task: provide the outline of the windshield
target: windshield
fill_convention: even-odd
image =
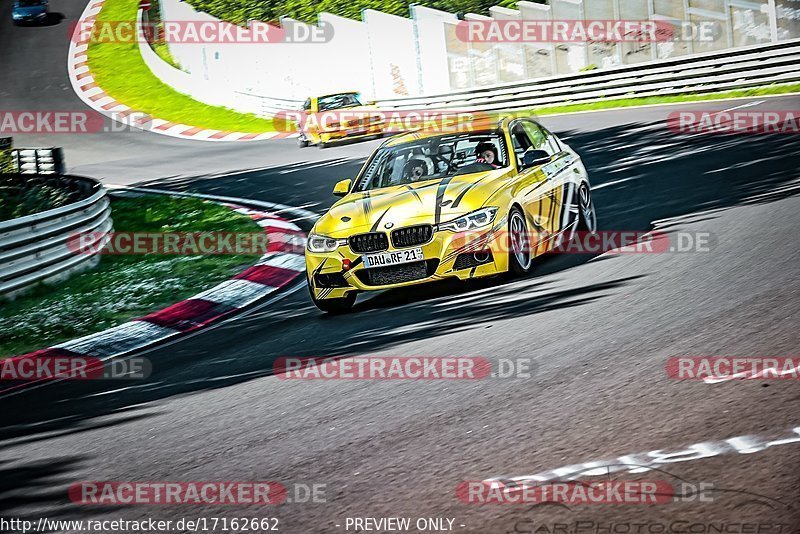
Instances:
[[[21,7],[33,7],[40,6],[44,4],[44,0],[18,0],[18,6]]]
[[[320,97],[318,101],[318,105],[319,111],[325,111],[361,105],[355,93],[345,93],[347,94],[342,94]]]
[[[373,157],[357,183],[355,191],[364,191],[403,184],[440,179],[449,176],[473,173],[507,167],[509,160],[505,141],[500,134],[490,132],[431,137],[412,141],[401,145],[381,148]]]

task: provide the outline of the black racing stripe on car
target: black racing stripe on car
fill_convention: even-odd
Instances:
[[[420,203],[422,203],[422,199],[421,198],[415,189],[409,185],[404,186],[408,189],[408,191],[412,193]]]
[[[493,198],[496,193],[502,189],[507,187],[507,184],[504,183],[494,190],[490,195],[486,196],[487,199],[492,198]]]
[[[562,195],[562,212],[559,219],[563,224],[560,223],[561,229],[565,229],[571,227],[571,219],[572,213],[571,206],[567,202],[568,199],[574,199],[573,182],[567,182],[565,185],[565,194]]]
[[[351,270],[361,264],[363,260],[363,256],[358,256],[356,259],[351,261],[351,266],[350,268]]]
[[[435,224],[438,224],[441,220],[441,211],[442,207],[441,204],[443,200],[444,195],[449,184],[453,178],[453,176],[447,177],[439,183],[436,195],[435,216]]]
[[[419,202],[422,202],[421,199],[415,190],[409,185],[405,184],[404,187],[408,189],[400,192],[388,198],[385,202],[391,205],[396,199],[403,197],[410,192],[414,195]]]
[[[389,207],[380,215],[373,225],[370,230],[370,232],[374,232],[377,230],[378,226],[383,218],[389,210],[392,207]]]
[[[463,188],[451,205],[451,208],[457,208],[466,193],[472,189],[477,185],[478,181],[477,181]]]
[[[543,216],[542,211],[542,205],[543,197],[541,196],[540,195],[537,201],[537,206],[538,212],[537,210],[538,216],[538,220],[541,221]]]
[[[327,261],[328,258],[324,258],[322,262],[320,264],[313,272],[310,277],[310,284],[313,289],[314,285],[314,279],[317,274],[319,274]]]
[[[322,269],[327,261],[328,258],[324,258],[323,260],[318,267],[314,270],[313,275],[315,275],[321,272]]]
[[[560,229],[560,221],[562,213],[561,210],[561,205],[563,201],[563,195],[561,195],[562,189],[563,191],[563,186],[559,186],[553,190],[553,208],[554,230],[557,231]]]
[[[469,278],[473,278],[475,273],[477,269],[477,266],[475,266],[470,270],[469,277]]]
[[[451,207],[454,208],[458,206],[460,202],[466,194],[468,192],[479,184],[490,175],[485,175],[462,190],[456,198]]]
[[[372,209],[372,205],[369,191],[365,191],[361,200],[361,206],[365,216],[365,218],[369,219]]]

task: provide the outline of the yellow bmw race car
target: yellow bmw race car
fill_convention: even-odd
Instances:
[[[303,105],[303,117],[297,125],[298,133],[298,145],[303,148],[311,144],[316,145],[320,148],[325,148],[334,142],[383,135],[383,122],[379,114],[370,113],[374,109],[360,102],[358,92],[345,92],[307,99]]]
[[[539,124],[531,119],[504,117],[458,133],[410,132],[385,141],[366,162],[356,178],[337,182],[333,194],[344,197],[316,222],[308,237],[305,257],[310,294],[316,306],[325,312],[342,313],[351,309],[358,292],[402,287],[450,277],[467,279],[509,272],[520,274],[530,270],[533,258],[550,250],[558,236],[578,230],[596,231],[596,218],[587,173],[581,159],[571,148]]]

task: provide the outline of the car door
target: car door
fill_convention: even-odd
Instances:
[[[578,156],[554,135],[542,126],[537,124],[545,136],[548,153],[553,155],[552,161],[543,167],[556,196],[559,200],[558,209],[559,216],[553,220],[552,232],[563,232],[567,230],[574,231],[577,226],[579,209],[578,204],[578,187],[585,178],[586,172]]]
[[[551,236],[560,231],[563,201],[563,175],[562,170],[564,162],[561,146],[554,137],[536,123],[527,119],[519,119],[510,124],[513,147],[520,174],[519,178],[521,186],[519,193],[529,222],[530,231],[541,234],[538,239],[533,240],[534,251],[537,255],[550,249],[552,245]],[[543,150],[551,157],[551,161],[545,164],[524,168],[522,163],[526,153],[533,150]]]

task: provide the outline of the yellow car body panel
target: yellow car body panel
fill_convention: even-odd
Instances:
[[[309,108],[306,112],[306,118],[300,132],[310,144],[324,144],[344,140],[353,140],[381,135],[383,131],[383,121],[370,121],[370,111],[374,111],[376,107],[364,105],[352,106],[327,112],[319,110],[319,99],[333,94],[309,98]],[[339,123],[335,126],[325,127],[332,117]],[[341,94],[357,94],[354,92]]]
[[[564,193],[574,193],[581,183],[589,187],[586,172],[577,154],[562,143],[564,149],[548,163],[521,170],[518,158],[512,156],[510,165],[502,168],[363,191],[354,191],[354,187],[316,222],[310,234],[328,237],[342,242],[334,252],[319,253],[306,250],[307,278],[314,300],[339,299],[354,291],[380,290],[408,286],[451,277],[466,279],[500,274],[509,271],[508,221],[512,207],[522,211],[532,236],[553,235],[577,226],[577,218],[573,218]],[[419,247],[430,269],[428,275],[421,279],[374,285],[364,273],[363,254],[353,251],[348,240],[353,235],[372,233],[387,233],[388,248],[380,253],[400,252]],[[486,207],[499,208],[491,225],[465,232],[438,229],[438,225]],[[395,247],[392,237],[392,231],[416,225],[433,225],[433,236],[424,244],[408,247]],[[491,261],[468,268],[455,268],[458,255],[491,251]],[[384,142],[381,147],[400,146],[409,141],[439,135],[435,133],[415,132],[398,136]],[[534,258],[552,248],[552,239],[538,241],[532,237],[531,254]],[[509,128],[518,121],[504,118],[497,126],[508,146],[513,146]],[[339,283],[324,282],[325,275],[335,276]],[[367,160],[356,181],[363,175],[371,160]]]

